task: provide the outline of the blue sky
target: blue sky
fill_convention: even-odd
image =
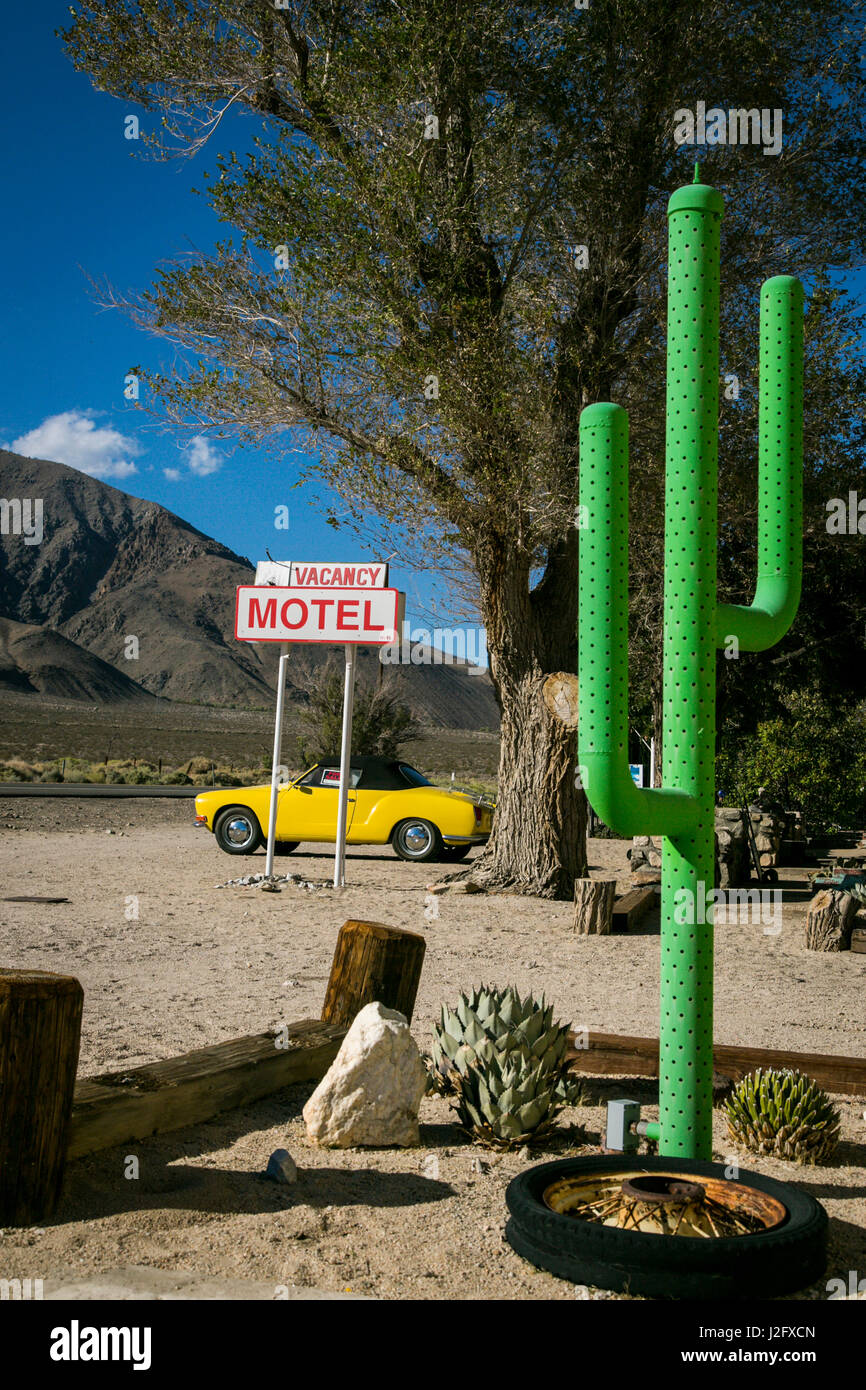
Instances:
[[[125,119],[135,108],[93,88],[87,76],[74,71],[53,31],[69,23],[67,5],[59,0],[40,0],[39,5],[8,7],[3,21],[9,56],[0,93],[0,154],[7,197],[0,274],[4,321],[0,347],[0,443],[24,453],[69,462],[137,496],[155,500],[254,562],[269,552],[278,559],[350,561],[364,557],[358,541],[327,526],[314,482],[296,488],[301,461],[288,455],[289,437],[255,448],[168,430],[124,399],[124,379],[131,366],[170,367],[173,348],[135,328],[123,314],[98,307],[87,275],[128,293],[151,285],[156,267],[197,247],[206,250],[227,233],[192,187],[202,187],[204,169],[214,167],[216,150],[207,149],[193,160],[155,162],[136,156],[136,143],[125,138]],[[407,591],[407,618],[422,623],[432,590],[429,576],[392,568],[392,582]],[[290,530],[274,529],[275,508],[289,506]],[[237,149],[251,124],[238,117],[230,134]],[[852,276],[852,288],[863,293],[866,275]],[[457,626],[442,612],[442,626]]]
[[[202,170],[215,167],[215,149],[190,160],[155,162],[135,154],[136,143],[125,138],[125,116],[136,112],[144,129],[150,115],[93,88],[87,76],[75,72],[53,31],[69,24],[67,4],[42,0],[37,6],[8,8],[3,19],[8,56],[0,97],[0,145],[6,201],[0,274],[4,327],[0,345],[0,444],[23,453],[68,463],[134,495],[156,501],[254,562],[269,550],[274,558],[348,561],[363,557],[362,547],[350,532],[343,537],[326,524],[312,483],[295,488],[301,461],[283,455],[276,444],[253,448],[167,429],[124,399],[124,378],[132,365],[169,366],[173,347],[140,331],[122,313],[100,309],[87,278],[111,282],[121,293],[148,287],[158,265],[197,248],[206,250],[227,233],[192,187],[203,185]],[[407,592],[407,618],[421,622],[431,591],[427,577],[392,568],[390,581]],[[275,507],[289,506],[289,531],[274,529]],[[244,132],[239,121],[231,141],[238,148]]]

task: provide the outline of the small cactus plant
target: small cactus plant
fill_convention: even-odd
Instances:
[[[758,1068],[740,1081],[726,1105],[729,1136],[753,1152],[813,1164],[827,1162],[839,1142],[840,1114],[827,1094],[810,1078],[795,1070]]]
[[[568,1075],[566,1058],[568,1027],[553,1020],[553,1008],[528,996],[524,1001],[513,987],[494,989],[483,987],[461,996],[454,1011],[442,1006],[441,1021],[434,1029],[431,1068],[434,1085],[442,1094],[455,1096],[457,1113],[465,1130],[488,1147],[510,1149],[548,1135],[562,1106],[581,1103],[581,1086]]]

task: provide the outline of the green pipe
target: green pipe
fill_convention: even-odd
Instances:
[[[697,182],[675,191],[669,202],[669,260],[663,671],[663,789],[636,789],[628,773],[627,570],[628,425],[625,411],[607,402],[585,408],[580,423],[580,499],[587,525],[581,535],[579,583],[579,758],[582,781],[594,810],[608,826],[625,835],[654,834],[663,836],[660,1034],[660,1153],[695,1158],[711,1157],[713,953],[712,911],[705,899],[714,886],[715,649],[735,637],[743,650],[762,650],[778,641],[793,621],[800,595],[802,527],[802,286],[788,276],[767,281],[761,293],[758,580],[752,606],[717,605],[717,528],[720,238],[723,202],[717,190]]]

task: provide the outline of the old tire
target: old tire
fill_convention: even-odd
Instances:
[[[396,826],[392,834],[391,843],[397,855],[405,861],[424,862],[440,858],[443,852],[443,846],[439,829],[431,822],[417,817],[403,821]]]
[[[214,828],[214,834],[218,844],[224,852],[235,855],[250,855],[262,844],[262,834],[258,819],[248,807],[238,805],[225,808],[217,818]]]
[[[765,1298],[798,1291],[821,1278],[825,1271],[828,1218],[822,1206],[812,1197],[787,1184],[741,1169],[738,1180],[780,1200],[788,1212],[784,1223],[763,1233],[714,1239],[675,1237],[617,1229],[552,1211],[543,1202],[543,1192],[555,1179],[620,1171],[679,1172],[723,1178],[724,1166],[695,1160],[615,1155],[561,1160],[532,1167],[513,1180],[505,1193],[509,1216],[505,1235],[514,1250],[533,1264],[571,1282],[653,1297],[686,1298]]]

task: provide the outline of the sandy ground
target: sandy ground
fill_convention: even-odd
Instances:
[[[70,902],[54,906],[0,902],[0,964],[74,973],[86,991],[80,1074],[139,1064],[318,1014],[339,927],[346,918],[370,918],[424,932],[429,942],[412,1031],[424,1051],[440,1005],[481,980],[546,994],[562,1020],[591,1030],[657,1035],[658,914],[628,935],[581,939],[570,934],[570,906],[507,896],[427,895],[436,868],[401,863],[386,849],[350,853],[347,890],[286,888],[280,895],[217,884],[263,867],[265,858],[231,859],[191,823],[191,802],[0,800],[0,881],[3,895],[67,896]],[[504,1241],[504,1189],[527,1160],[487,1153],[465,1140],[443,1099],[423,1101],[421,1150],[328,1152],[307,1143],[300,1111],[313,1086],[301,1086],[198,1126],[70,1163],[61,1209],[45,1230],[7,1230],[0,1241],[0,1276],[47,1279],[134,1265],[396,1298],[574,1298],[574,1287],[525,1264]],[[780,935],[767,935],[760,924],[717,928],[716,1041],[850,1055],[864,1055],[866,956],[807,953],[801,925],[809,892],[792,877]],[[866,1270],[866,1098],[840,1097],[844,1140],[832,1165],[812,1169],[741,1155],[745,1166],[794,1182],[823,1201],[832,1220],[828,1277]],[[599,1142],[606,1098],[623,1092],[647,1103],[645,1116],[654,1118],[651,1084],[608,1080],[590,1084],[590,1104],[564,1113],[561,1153],[592,1152]],[[257,1178],[273,1148],[290,1149],[302,1171],[297,1187],[281,1189]],[[627,883],[626,843],[596,839],[589,848],[592,868]],[[327,851],[306,847],[277,866],[321,881],[332,868]],[[732,1155],[718,1114],[713,1135],[718,1159]],[[141,1160],[138,1181],[123,1177],[129,1152]],[[823,1281],[805,1296],[827,1297]]]

